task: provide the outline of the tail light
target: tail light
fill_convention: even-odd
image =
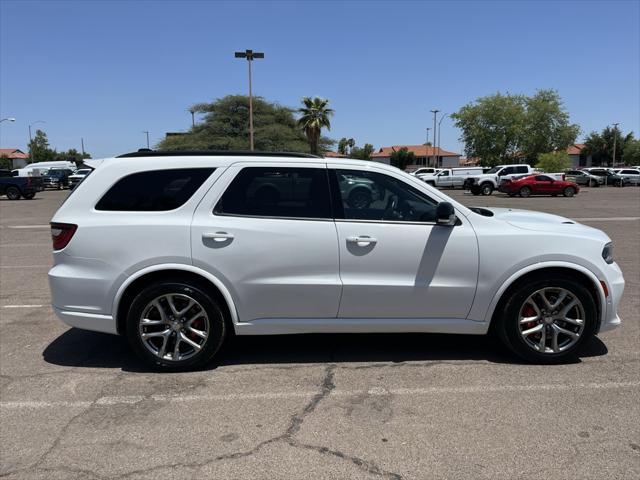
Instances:
[[[61,250],[65,248],[71,240],[77,229],[77,225],[73,224],[59,223],[51,223],[51,232],[53,247],[54,250]]]

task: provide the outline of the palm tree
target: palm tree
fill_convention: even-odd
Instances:
[[[321,130],[324,126],[330,131],[330,121],[329,117],[334,113],[333,109],[327,107],[329,100],[316,97],[313,98],[307,97],[302,98],[303,107],[297,110],[301,115],[298,121],[298,125],[302,128],[306,136],[310,146],[310,150],[312,154],[318,154],[318,147],[321,135]]]

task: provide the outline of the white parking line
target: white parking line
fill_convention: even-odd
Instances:
[[[265,400],[307,398],[319,395],[319,391],[297,392],[290,392],[220,394],[204,395],[183,395],[175,396],[158,394],[145,397],[140,395],[120,396],[107,396],[101,397],[95,401],[16,401],[0,402],[0,408],[14,409],[75,408],[85,408],[95,404],[105,406],[135,404],[144,401],[150,401],[174,403],[252,400]],[[578,384],[508,385],[447,387],[405,388],[386,389],[381,387],[375,387],[367,391],[357,390],[335,390],[330,392],[329,396],[356,396],[365,393],[372,396],[394,395],[399,396],[409,396],[451,394],[465,395],[510,392],[530,392],[553,391],[582,390],[605,390],[630,388],[635,389],[640,387],[640,382],[617,382]]]
[[[44,225],[11,225],[1,226],[1,228],[20,229],[40,229],[44,228],[49,229],[51,226],[48,224]]]
[[[37,304],[24,304],[20,305],[5,305],[1,307],[7,309],[18,308],[38,308],[49,307],[49,305]]]
[[[602,222],[611,221],[636,221],[640,220],[640,217],[585,217],[581,218],[573,218],[573,220],[582,221],[604,221]]]
[[[41,265],[0,265],[0,268],[7,269],[15,269],[20,268],[18,269],[29,268],[50,268],[53,266],[50,264],[43,264]]]

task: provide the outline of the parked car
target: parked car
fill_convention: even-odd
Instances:
[[[450,168],[442,169],[437,173],[430,175],[424,175],[420,177],[425,183],[435,187],[462,188],[465,182],[468,178],[482,174],[482,167],[461,167],[457,168]]]
[[[55,168],[50,168],[42,177],[43,183],[45,188],[54,188],[60,190],[69,186],[69,176],[74,173],[69,169]]]
[[[67,169],[72,171],[72,172],[76,170],[76,165],[74,162],[66,161],[47,161],[43,162],[37,162],[31,163],[22,168],[14,170],[16,176],[32,176],[35,174],[41,174],[53,168],[60,169]]]
[[[464,184],[464,188],[471,191],[475,195],[490,195],[499,186],[501,179],[509,179],[514,176],[519,175],[534,174],[533,168],[527,164],[514,164],[512,165],[499,165],[490,169],[485,173],[480,175],[469,177]]]
[[[35,179],[31,177],[19,177],[8,175],[4,174],[0,176],[0,195],[5,195],[10,200],[19,200],[21,197],[29,200],[34,198],[37,191]]]
[[[585,170],[591,175],[602,177],[604,186],[612,186],[621,187],[625,186],[628,182],[621,176],[614,173],[611,169],[605,168],[590,168]]]
[[[422,167],[412,172],[408,172],[415,176],[426,175],[430,175],[435,174],[442,170],[442,169],[438,168],[428,167]]]
[[[566,173],[566,180],[573,181],[579,185],[583,185],[591,187],[597,187],[604,184],[604,177],[589,174],[588,171],[582,170],[567,170]]]
[[[500,208],[468,208],[408,174],[379,163],[345,159],[325,160],[300,154],[190,154],[183,152],[139,152],[102,162],[63,203],[51,221],[54,265],[48,273],[54,311],[63,321],[75,327],[126,336],[133,350],[151,365],[167,370],[193,369],[212,360],[227,334],[256,335],[345,332],[424,332],[486,334],[491,327],[514,353],[531,362],[552,363],[570,360],[593,335],[620,325],[617,310],[625,283],[614,258],[610,239],[604,232],[556,215]],[[378,197],[366,206],[353,205],[343,179],[370,186]],[[276,189],[278,194],[261,195],[264,183]]]
[[[78,184],[88,175],[91,173],[92,169],[88,168],[90,169],[80,169],[68,177],[69,187],[71,189],[72,189]]]
[[[566,197],[572,197],[578,193],[580,189],[578,185],[571,181],[561,180],[557,180],[547,175],[529,175],[524,177],[515,179],[503,179],[498,190],[511,196],[519,195],[522,197],[528,197],[532,195],[551,195],[553,196],[562,195]]]
[[[637,186],[640,185],[640,169],[623,168],[625,169],[620,169],[614,170],[615,174],[623,178],[623,179],[626,184],[635,185]]]

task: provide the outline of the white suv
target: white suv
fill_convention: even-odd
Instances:
[[[281,154],[201,154],[142,152],[104,160],[73,192],[51,220],[55,264],[49,274],[54,311],[66,323],[75,327],[127,336],[132,348],[149,363],[170,371],[197,368],[212,359],[227,335],[261,335],[328,332],[425,332],[485,334],[492,328],[515,353],[532,362],[555,363],[575,356],[581,344],[595,334],[619,325],[617,309],[624,287],[623,275],[613,259],[610,239],[603,232],[555,215],[505,209],[467,208],[409,174],[379,163]]]

